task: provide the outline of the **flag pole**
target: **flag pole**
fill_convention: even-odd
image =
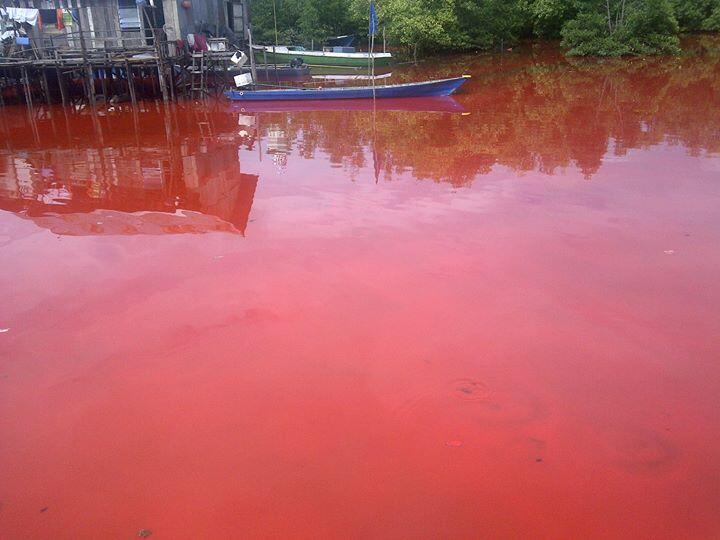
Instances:
[[[375,99],[375,87],[374,64],[374,51],[373,53],[375,36],[377,29],[377,18],[374,0],[370,0],[369,30],[370,51],[369,52],[369,68],[373,92],[373,99]]]
[[[373,91],[373,99],[375,99],[375,85],[374,64],[374,56],[373,52],[375,36],[373,33],[371,43],[371,50],[370,54],[371,58],[371,76]]]
[[[369,76],[371,72],[371,53],[370,53],[372,45],[371,46],[371,41],[372,33],[371,35],[372,27],[372,8],[369,15],[368,36],[368,47],[369,51],[368,60],[368,67],[367,72]],[[370,0],[370,4],[372,7],[372,0]]]

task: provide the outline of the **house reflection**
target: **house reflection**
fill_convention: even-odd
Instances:
[[[35,118],[11,110],[4,123],[12,123],[14,136],[6,139],[6,150],[0,149],[0,208],[11,211],[59,234],[75,235],[96,234],[164,234],[221,231],[245,234],[259,175],[241,172],[238,147],[254,145],[254,135],[215,125],[210,115],[189,119],[167,111],[156,110],[152,104],[150,109],[139,112],[126,111],[102,116],[51,109],[34,111]]]

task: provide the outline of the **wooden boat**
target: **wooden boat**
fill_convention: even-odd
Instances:
[[[471,77],[464,74],[462,77],[403,84],[354,87],[314,88],[293,88],[266,90],[232,90],[224,93],[227,98],[234,101],[276,101],[299,100],[330,100],[353,99],[395,98],[450,96]]]
[[[270,64],[274,63],[285,64],[298,58],[302,59],[303,63],[312,66],[368,67],[369,53],[361,52],[307,51],[303,47],[283,46],[266,46],[254,45],[253,49],[256,61]],[[373,53],[375,66],[388,66],[392,57],[391,53]]]
[[[316,75],[312,75],[311,78],[317,80],[332,81],[345,82],[343,81],[368,80],[380,80],[388,78],[392,76],[392,72],[373,75],[361,74],[336,74]]]
[[[287,65],[261,65],[256,65],[256,73],[259,81],[271,81],[277,78],[282,79],[302,79],[310,76],[310,70],[309,66],[304,66],[294,67]],[[251,67],[246,65],[238,70],[228,70],[231,75],[237,73],[251,73]]]

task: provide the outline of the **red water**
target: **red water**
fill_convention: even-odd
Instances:
[[[1,109],[0,114],[0,535],[3,539],[62,538],[134,538],[145,528],[156,538],[591,538],[708,538],[720,535],[720,59],[711,56],[639,61],[569,63],[551,49],[494,56],[462,57],[393,74],[395,80],[471,72],[475,76],[453,103],[389,110],[246,112],[222,102],[99,111]]]

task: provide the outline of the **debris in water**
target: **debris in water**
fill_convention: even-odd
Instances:
[[[543,459],[541,458],[536,458],[536,460],[534,461],[538,462],[538,463],[543,461]]]
[[[41,514],[42,513],[46,512],[49,508],[50,507],[44,507],[40,509]]]
[[[473,401],[484,401],[488,399],[489,395],[489,389],[483,382],[473,379],[461,379],[453,382],[453,393],[458,399]]]
[[[671,255],[675,253],[675,250],[671,250],[673,249],[669,250],[665,250],[664,253],[667,255]]]
[[[152,531],[149,529],[140,529],[138,532],[138,537],[146,538],[152,535]]]
[[[11,329],[9,328],[0,328],[0,333],[5,333],[9,331]]]
[[[446,446],[456,448],[463,446],[463,442],[459,440],[451,440],[446,442]]]

